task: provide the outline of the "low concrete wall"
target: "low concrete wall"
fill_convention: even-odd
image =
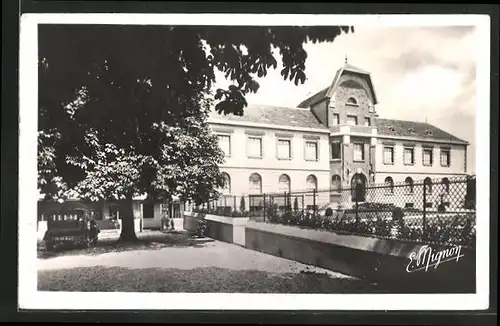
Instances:
[[[235,243],[245,247],[245,227],[248,221],[248,218],[241,217],[235,218],[199,213],[189,212],[184,212],[184,221],[183,226],[185,230],[193,232],[196,230],[197,221],[204,220],[207,226],[205,233],[205,235],[211,238],[226,242]]]
[[[409,257],[414,252],[418,253],[423,245],[404,241],[381,239],[361,236],[337,234],[333,232],[275,224],[261,223],[242,218],[234,218],[185,212],[184,229],[194,231],[196,227],[196,220],[204,219],[207,223],[207,236],[218,240],[237,244],[250,249],[339,272],[382,284],[393,293],[474,293],[476,288],[475,283],[475,250],[461,248],[462,257],[457,261],[441,262],[436,269],[432,265],[427,269],[408,272],[407,268],[410,261]],[[445,249],[441,246],[432,246],[434,252]]]
[[[464,255],[457,261],[442,262],[437,268],[431,266],[427,271],[423,270],[408,272],[407,267],[410,262],[409,258],[412,252],[418,253],[422,245],[402,241],[381,239],[351,235],[340,235],[329,231],[305,229],[290,226],[256,223],[250,221],[246,228],[246,247],[255,250],[304,263],[317,266],[383,284],[390,289],[392,293],[403,292],[418,292],[445,293],[450,292],[475,293],[475,251],[463,248],[460,253]],[[432,246],[436,252],[444,248],[439,246]]]

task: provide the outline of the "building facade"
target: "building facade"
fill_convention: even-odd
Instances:
[[[214,113],[209,120],[212,130],[219,137],[219,144],[225,155],[225,162],[220,167],[225,179],[225,187],[221,190],[223,194],[240,196],[251,195],[256,198],[260,195],[265,194],[303,191],[305,192],[328,188],[330,183],[329,148],[329,129],[319,123],[309,109],[255,106],[245,112],[245,116],[220,116]],[[330,200],[327,194],[317,198],[318,202],[326,203]]]
[[[287,191],[300,191],[305,189],[330,190],[333,195],[336,189],[349,188],[356,182],[364,185],[405,183],[409,185],[424,180],[431,183],[438,181],[446,184],[446,180],[467,175],[467,149],[468,143],[428,123],[386,119],[380,118],[376,109],[378,102],[370,73],[346,63],[343,67],[338,70],[331,85],[306,99],[295,108],[281,108],[261,106],[248,106],[243,117],[230,115],[226,116],[214,113],[209,120],[214,132],[218,135],[220,145],[226,154],[226,162],[219,167],[225,174],[227,184],[224,193],[231,194],[269,193]],[[381,201],[394,202],[394,198],[386,195]],[[339,201],[334,195],[320,201]],[[412,203],[399,203],[403,206],[412,206]]]

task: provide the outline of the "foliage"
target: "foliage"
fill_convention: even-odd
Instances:
[[[333,215],[333,211],[331,207],[327,207],[325,211],[325,217],[332,217]]]
[[[223,160],[223,154],[209,128],[207,118],[213,105],[218,113],[242,115],[246,104],[245,95],[257,92],[259,85],[256,79],[266,76],[269,70],[278,68],[277,56],[281,57],[283,78],[299,84],[305,81],[305,63],[307,54],[302,45],[307,42],[331,42],[343,32],[349,32],[349,27],[251,27],[203,26],[65,25],[48,24],[39,26],[39,84],[39,142],[38,151],[39,171],[38,184],[41,192],[51,198],[63,198],[74,195],[94,201],[101,199],[122,199],[127,207],[123,215],[124,221],[122,232],[130,232],[134,238],[131,199],[134,195],[146,193],[159,199],[177,196],[181,199],[201,203],[219,196],[217,189],[224,184],[218,166]],[[227,89],[217,89],[214,95],[211,88],[215,82],[215,70],[221,70],[232,83]]]
[[[344,211],[337,212],[329,216],[300,211],[296,212],[286,212],[274,211],[274,213],[268,215],[268,222],[287,225],[294,225],[327,230],[332,232],[395,239],[425,243],[458,244],[471,247],[475,246],[475,229],[473,225],[473,217],[456,216],[450,221],[449,219],[438,220],[428,224],[425,234],[422,225],[415,225],[405,220],[403,208],[395,207],[392,211],[392,218],[386,214],[379,214],[387,211],[377,212],[373,212],[365,214],[357,220]]]
[[[207,224],[205,220],[196,220],[196,227],[195,232],[196,236],[200,237],[204,237],[206,232]]]
[[[227,207],[207,208],[203,208],[193,207],[193,212],[197,213],[223,216],[232,217],[248,217],[250,212],[246,211],[241,211],[235,210],[233,211],[232,207]]]
[[[242,195],[240,202],[240,210],[241,212],[245,212],[246,208],[245,198]]]
[[[299,206],[298,199],[296,196],[294,200],[294,206],[293,204],[294,210],[294,211],[298,211],[299,210]]]
[[[392,211],[395,207],[395,205],[391,203],[384,203],[368,202],[358,203],[358,210],[372,210],[376,211],[387,210]],[[355,208],[355,206],[352,207]]]

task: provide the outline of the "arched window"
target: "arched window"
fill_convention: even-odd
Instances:
[[[407,193],[411,193],[410,194],[414,192],[414,183],[412,178],[411,177],[407,177],[405,180],[406,189]]]
[[[283,174],[279,177],[279,191],[281,192],[285,192],[289,193],[291,188],[290,186],[291,184],[289,175]]]
[[[431,178],[428,177],[424,179],[425,190],[427,194],[431,194],[432,192],[432,182]]]
[[[222,172],[224,182],[223,189],[223,194],[231,194],[231,179],[229,175],[229,174],[224,172],[223,174]]]
[[[307,190],[313,191],[311,190],[317,190],[317,179],[314,175],[310,175],[306,178]]]
[[[392,178],[393,177],[386,177],[385,180],[386,189],[385,193],[388,194],[393,194],[394,192],[394,182]]]
[[[340,191],[341,187],[341,177],[338,175],[333,175],[332,178],[332,190],[337,192]]]
[[[447,194],[449,193],[450,187],[450,183],[449,179],[445,177],[445,178],[442,179],[443,192]]]
[[[355,98],[351,97],[347,100],[347,104],[352,105],[357,105],[357,102]]]
[[[261,194],[262,192],[262,180],[260,175],[256,173],[252,173],[249,178],[250,186],[250,193],[253,194]]]

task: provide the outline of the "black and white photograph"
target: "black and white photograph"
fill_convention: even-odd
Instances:
[[[26,14],[20,21],[19,305],[28,309],[362,309],[409,310],[487,309],[488,305],[489,264],[489,16],[461,15],[295,15],[221,14]]]

